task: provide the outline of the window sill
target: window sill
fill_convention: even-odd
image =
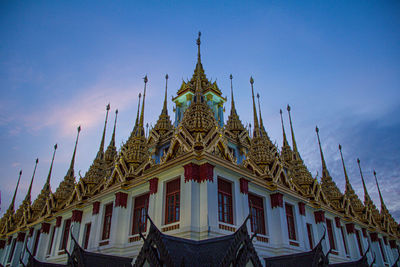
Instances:
[[[331,254],[335,255],[339,255],[338,251],[332,249],[331,252]]]
[[[178,223],[166,226],[161,228],[161,232],[165,232],[175,230],[180,228],[180,226],[179,221]]]
[[[128,237],[128,243],[130,243],[137,242],[141,240],[141,236],[139,234],[135,234]],[[143,236],[146,237],[146,233],[143,233]]]
[[[269,243],[269,237],[264,235],[258,234],[257,233],[256,240],[260,242]]]
[[[99,242],[99,246],[104,246],[109,244],[109,239],[105,240],[103,240]]]
[[[289,240],[289,244],[292,246],[294,246],[299,247],[299,243],[297,241],[293,241]]]
[[[236,230],[236,228],[231,226],[232,225],[228,225],[224,223],[222,223],[220,221],[219,225],[219,229],[225,230],[226,231],[235,232]]]

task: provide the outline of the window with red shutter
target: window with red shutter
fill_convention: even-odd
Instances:
[[[331,249],[336,250],[336,245],[335,243],[333,230],[332,225],[332,221],[328,219],[326,219],[326,222],[328,235],[330,247]]]
[[[64,225],[62,238],[60,246],[60,250],[62,250],[66,249],[69,236],[70,227],[71,223],[71,219],[68,219],[64,221]]]
[[[348,249],[347,243],[345,235],[344,227],[342,226],[340,227],[342,238],[342,239],[345,250],[346,255],[348,255],[349,254]]]
[[[310,249],[313,249],[314,245],[313,233],[312,229],[312,225],[308,223],[306,224],[308,237]]]
[[[105,206],[104,218],[103,223],[102,240],[106,240],[110,238],[111,220],[112,219],[113,203],[111,202]]]
[[[294,217],[293,210],[293,206],[287,203],[285,203],[286,217],[287,220],[288,234],[290,240],[296,240],[295,222]]]
[[[87,249],[88,247],[89,240],[90,236],[91,227],[91,223],[87,223],[86,225],[85,223],[84,236],[84,240],[83,245],[84,243],[84,249]]]
[[[359,230],[356,230],[356,236],[359,252],[360,256],[364,255],[363,254],[363,250],[361,240],[361,235]]]
[[[149,195],[150,194],[144,194],[146,195],[139,196],[135,198],[134,203],[133,217],[132,228],[132,234],[138,234],[140,230],[141,231],[146,231],[147,225],[146,214],[148,209]]]
[[[179,221],[180,217],[180,178],[174,180],[167,183],[166,186],[166,206],[165,219],[165,223],[167,224]]]
[[[248,196],[249,207],[251,215],[250,219],[251,225],[251,231],[260,234],[265,235],[266,231],[265,230],[265,220],[264,211],[263,198],[257,196],[249,193]]]
[[[53,225],[52,230],[50,238],[48,247],[47,251],[47,255],[50,255],[51,253],[52,248],[54,240],[55,230],[55,225],[54,227]]]
[[[218,178],[218,207],[219,221],[226,223],[233,224],[233,219],[232,200],[232,184],[229,182],[225,180]]]

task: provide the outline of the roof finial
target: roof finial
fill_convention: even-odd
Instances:
[[[144,134],[144,127],[143,129],[144,123],[144,109],[145,103],[146,87],[148,80],[147,75],[145,75],[144,79],[143,77],[144,83],[144,88],[142,104],[140,117],[139,124],[139,128],[138,130],[141,136],[142,135]]]
[[[141,96],[142,96],[140,92],[138,96],[139,97],[138,104],[137,115],[134,128],[134,130],[135,132],[137,128],[139,123],[140,109]]]
[[[281,108],[280,110],[280,114],[282,127],[283,135],[283,146],[289,146],[288,143],[286,136],[284,125],[282,113],[283,113]]]
[[[232,74],[230,74],[231,88],[231,114],[232,112],[236,113],[234,98],[233,93],[233,81],[232,83],[233,78]]]
[[[108,119],[108,114],[110,109],[110,105],[109,103],[106,107],[106,115],[104,127],[101,141],[99,150],[97,156],[97,158],[99,158],[103,157],[104,153],[104,146],[106,130],[107,123]]]
[[[386,207],[384,203],[382,195],[380,189],[377,179],[376,175],[376,171],[374,169],[373,172],[375,179],[378,190],[379,195],[381,203],[381,211],[385,209],[386,209]]]
[[[34,178],[36,170],[39,160],[38,157],[35,162],[35,165],[33,173],[31,180],[30,185],[28,189],[28,190],[25,200],[29,201],[30,203],[31,201],[31,192]]]
[[[289,117],[290,125],[291,129],[292,141],[293,150],[294,152],[298,152],[297,145],[295,139],[295,137],[292,123],[290,111],[291,111],[291,109],[290,105],[287,105],[287,109]]]
[[[252,92],[253,110],[254,124],[254,128],[253,137],[257,137],[259,134],[260,129],[259,128],[258,120],[257,116],[256,107],[254,96],[254,91],[253,87],[254,81],[253,77],[251,75],[250,80],[251,88]]]
[[[164,101],[163,105],[162,114],[168,115],[167,104],[167,88],[168,78],[169,78],[168,74],[166,74],[165,79],[166,79],[165,94]]]
[[[111,146],[115,146],[115,139],[116,125],[117,121],[118,109],[116,109],[115,114],[115,118],[113,130],[112,137],[110,143]]]
[[[260,101],[260,96],[258,92],[257,95],[259,109],[260,125],[261,130],[265,131],[265,129],[263,123],[261,112]]]
[[[362,170],[360,164],[360,160],[361,159],[357,158],[357,161],[361,177],[363,185],[364,193],[364,201],[365,203],[370,201],[370,197],[367,190],[363,176]]]
[[[201,41],[200,42],[201,33],[199,30],[197,41],[196,41],[198,48],[198,63],[202,62],[201,61],[200,47]]]
[[[319,128],[316,126],[315,130],[317,135],[318,141],[320,152],[321,159],[322,163],[322,173],[323,177],[325,176],[329,176],[329,172],[328,172],[326,164],[323,153],[321,144],[319,134]]]
[[[54,160],[57,147],[58,147],[56,143],[54,146],[54,149],[51,163],[48,175],[45,186],[48,186],[50,189],[50,182],[51,176]]]
[[[14,211],[15,200],[17,191],[19,186],[20,179],[22,174],[22,170],[21,171],[20,169],[19,176],[15,190],[12,200],[10,204],[9,209],[10,210]]]
[[[342,153],[342,147],[339,143],[339,149],[341,157],[343,167],[345,176],[346,186],[346,192],[348,191],[348,187],[350,187],[350,183],[349,180],[345,166],[345,165]]]
[[[79,136],[81,130],[81,126],[78,126],[77,131],[78,133],[77,134],[74,150],[70,165],[70,167],[68,171],[68,173],[70,176],[74,176],[74,164],[75,160],[76,152]]]

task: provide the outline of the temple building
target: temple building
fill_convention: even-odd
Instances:
[[[143,94],[139,96],[136,119],[130,136],[118,151],[115,142],[118,110],[113,119],[112,136],[107,147],[105,137],[109,117],[110,105],[106,107],[105,121],[99,148],[90,167],[83,177],[76,177],[74,166],[80,131],[79,126],[70,165],[63,180],[54,191],[50,185],[57,145],[55,145],[46,182],[35,200],[30,199],[35,170],[24,200],[17,208],[15,200],[22,171],[19,176],[10,206],[0,221],[0,266],[244,266],[399,266],[400,227],[387,209],[375,175],[381,206],[379,210],[369,196],[359,159],[360,177],[364,190],[364,200],[356,195],[347,173],[341,145],[338,152],[342,160],[344,175],[335,179],[345,179],[344,193],[338,188],[325,161],[318,128],[315,141],[319,143],[322,170],[320,180],[310,174],[297,147],[290,106],[287,106],[291,140],[287,138],[282,109],[281,116],[283,143],[279,149],[271,140],[264,127],[260,106],[254,93],[255,81],[250,77],[249,98],[253,115],[252,129],[244,126],[235,107],[232,74],[230,91],[231,110],[225,120],[224,105],[227,100],[216,83],[207,78],[201,61],[200,32],[197,41],[197,61],[192,78],[183,82],[173,98],[175,118],[171,119],[167,106],[168,74],[165,78],[165,94],[161,112],[155,125],[146,134],[144,118],[148,77],[144,78]]]

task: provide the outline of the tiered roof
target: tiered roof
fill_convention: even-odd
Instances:
[[[222,94],[216,83],[207,79],[201,62],[199,34],[197,41],[198,51],[197,62],[192,78],[187,82],[183,82],[177,93],[177,97],[189,91],[191,95],[190,103],[178,125],[172,125],[167,108],[167,90],[168,74],[166,78],[165,95],[162,110],[155,126],[146,137],[144,129],[144,121],[145,101],[148,78],[144,76],[143,100],[139,97],[136,121],[130,136],[118,152],[115,143],[115,133],[117,117],[116,113],[112,137],[106,151],[104,151],[105,135],[109,110],[108,106],[99,150],[87,173],[77,181],[75,180],[74,165],[80,129],[79,127],[70,166],[65,177],[53,194],[50,188],[50,180],[56,147],[54,149],[53,158],[46,183],[36,200],[31,205],[29,189],[26,199],[19,208],[26,219],[18,220],[21,216],[14,212],[16,190],[9,208],[0,221],[0,238],[35,224],[45,217],[50,218],[64,209],[84,203],[107,188],[111,191],[124,185],[148,180],[157,172],[169,167],[181,165],[183,159],[206,160],[238,171],[248,179],[271,190],[280,190],[307,200],[309,205],[331,211],[362,224],[371,231],[381,231],[393,238],[400,238],[398,225],[386,207],[376,179],[381,201],[381,212],[377,209],[368,194],[360,168],[364,189],[364,203],[359,200],[352,187],[342,158],[346,184],[345,193],[341,192],[333,180],[326,165],[320,141],[318,128],[316,128],[322,163],[321,182],[311,175],[304,163],[298,150],[289,106],[287,107],[292,138],[292,146],[289,145],[286,135],[281,111],[283,142],[281,152],[271,141],[265,129],[261,114],[260,104],[258,102],[258,115],[254,95],[254,79],[250,78],[250,85],[253,109],[253,133],[251,134],[243,125],[236,110],[231,75],[231,110],[226,124],[221,127],[207,101],[206,93],[223,98]],[[238,148],[241,159],[232,151],[231,144]]]

